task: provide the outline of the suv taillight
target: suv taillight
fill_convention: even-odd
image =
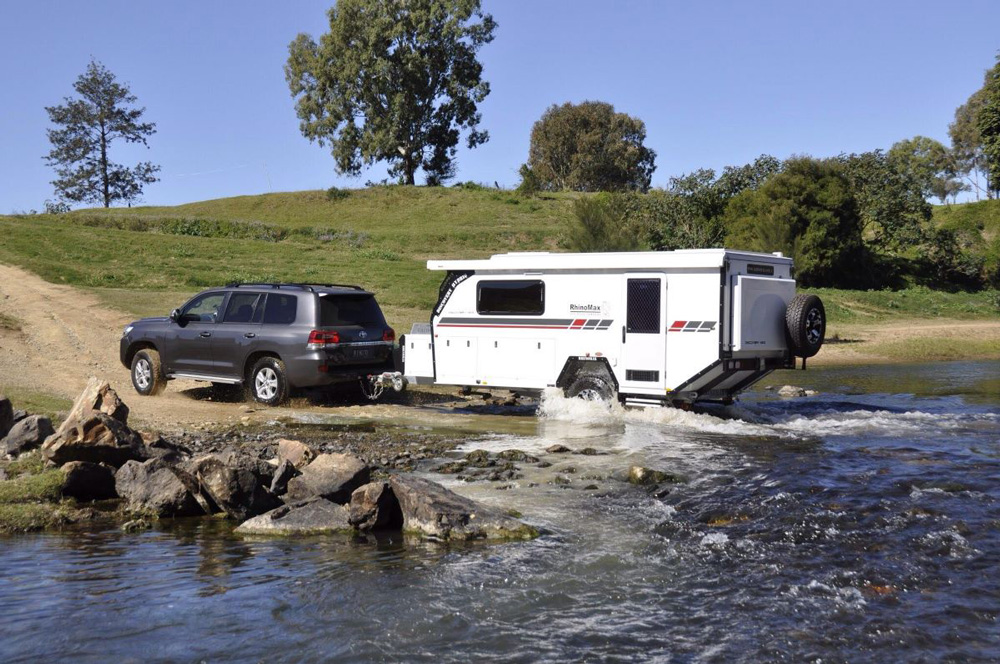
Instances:
[[[382,340],[385,341],[390,342],[395,340],[395,331],[391,328],[386,328],[383,334]]]
[[[312,330],[309,335],[307,346],[311,349],[320,349],[332,345],[338,344],[341,340],[337,331]]]

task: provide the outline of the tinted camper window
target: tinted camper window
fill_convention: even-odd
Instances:
[[[479,314],[491,314],[542,315],[544,311],[544,282],[540,280],[513,280],[511,281],[483,281],[478,283],[477,300],[477,310]]]

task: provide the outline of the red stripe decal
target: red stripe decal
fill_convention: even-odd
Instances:
[[[687,321],[677,321],[673,322],[670,328],[672,330],[680,329],[684,327],[686,325]]]

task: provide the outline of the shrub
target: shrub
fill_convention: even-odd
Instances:
[[[574,202],[574,212],[576,220],[568,235],[566,244],[571,250],[581,252],[618,251],[629,251],[639,249],[640,243],[637,232],[630,232],[623,213],[615,204],[615,198],[606,196],[580,198]]]
[[[329,201],[334,202],[349,198],[351,194],[350,190],[343,189],[333,186],[326,190],[326,196]]]

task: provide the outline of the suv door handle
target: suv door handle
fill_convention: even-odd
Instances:
[[[244,334],[244,337],[250,339],[255,338],[256,334],[251,332],[249,332]]]
[[[200,334],[201,337],[211,337],[211,332],[207,331],[202,331]]]

